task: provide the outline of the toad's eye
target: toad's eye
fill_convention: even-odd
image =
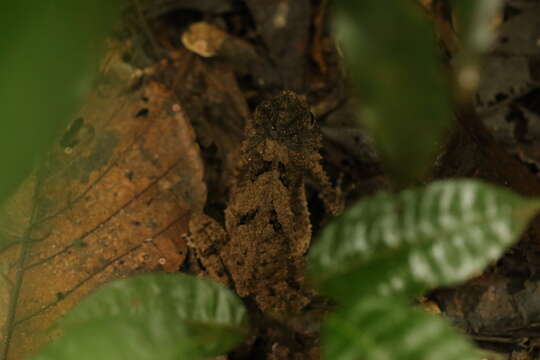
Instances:
[[[309,118],[308,123],[310,128],[313,128],[316,124],[316,120],[313,114],[310,111],[309,116]]]

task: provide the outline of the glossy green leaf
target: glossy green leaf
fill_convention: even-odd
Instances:
[[[470,360],[479,360],[480,356],[471,344],[459,335],[442,319],[418,310],[411,310],[410,307],[393,299],[368,297],[351,307],[344,308],[331,316],[325,323],[323,327],[323,350],[325,359],[342,360],[355,360],[359,359],[380,360]]]
[[[247,333],[248,327],[246,311],[240,299],[222,285],[210,280],[181,274],[170,275],[164,274],[153,274],[113,282],[91,295],[77,306],[58,323],[64,334],[59,340],[46,347],[35,359],[131,359],[171,359],[186,358],[193,359],[213,356],[225,353],[240,342]]]
[[[505,249],[515,241],[540,206],[540,201],[523,198],[506,189],[471,180],[446,180],[433,183],[429,186],[404,191],[398,194],[380,193],[359,203],[348,210],[324,229],[309,254],[310,275],[319,283],[325,292],[341,300],[354,299],[361,294],[417,294],[425,289],[445,285],[451,285],[464,280],[483,269],[486,265],[499,257]]]
[[[0,96],[2,103],[0,131],[0,203],[29,172],[34,165],[34,161],[48,149],[54,139],[70,119],[86,90],[90,87],[104,38],[111,28],[112,24],[117,17],[119,1],[109,0],[73,1],[69,0],[41,1],[3,1],[0,13]]]
[[[449,92],[442,76],[437,46],[431,25],[418,6],[412,1],[395,1],[389,2],[378,0],[340,0],[335,2],[335,20],[336,34],[351,72],[352,82],[356,88],[362,103],[360,119],[373,135],[380,153],[391,171],[403,180],[420,177],[429,167],[436,153],[442,134],[449,125],[452,115],[448,97]]]

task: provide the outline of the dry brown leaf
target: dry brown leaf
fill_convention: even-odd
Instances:
[[[178,272],[186,254],[186,245],[180,237],[185,231],[190,212],[204,205],[206,192],[203,180],[203,167],[193,131],[182,107],[162,84],[140,77],[143,72],[117,60],[120,56],[111,56],[104,79],[91,95],[81,111],[48,158],[45,165],[28,181],[5,207],[2,225],[10,231],[0,235],[14,240],[29,239],[6,249],[0,249],[0,264],[4,264],[4,282],[0,284],[0,322],[2,338],[9,343],[9,359],[23,359],[57,334],[45,331],[59,318],[97,287],[110,280],[150,271]]]

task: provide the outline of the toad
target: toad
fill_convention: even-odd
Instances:
[[[341,191],[333,187],[321,165],[321,135],[319,127],[304,100],[291,91],[285,91],[274,98],[259,105],[256,109],[252,120],[247,123],[245,130],[245,138],[238,151],[237,166],[229,188],[229,201],[224,214],[224,226],[209,216],[198,214],[191,218],[189,244],[207,276],[235,289],[239,296],[252,298],[260,310],[270,315],[283,315],[298,312],[310,302],[310,292],[304,284],[304,256],[310,245],[312,232],[306,193],[306,182],[315,187],[328,212],[335,214],[341,211],[343,203]]]

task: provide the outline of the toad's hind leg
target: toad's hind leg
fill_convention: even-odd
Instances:
[[[222,260],[220,253],[222,248],[228,241],[228,235],[221,225],[214,219],[203,214],[193,215],[190,220],[189,227],[188,245],[194,252],[199,261],[204,268],[204,272],[206,276],[223,284],[231,288],[233,287],[232,281]]]

